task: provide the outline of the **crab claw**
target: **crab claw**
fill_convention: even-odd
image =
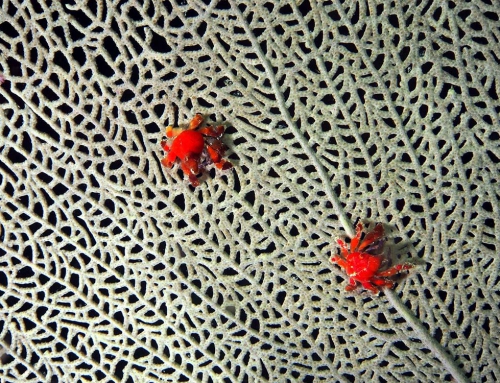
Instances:
[[[384,247],[385,243],[385,239],[381,238],[379,239],[374,241],[373,243],[366,247],[366,249],[364,250],[366,253],[375,254],[380,254],[382,251]]]

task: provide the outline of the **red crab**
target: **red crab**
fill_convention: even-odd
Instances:
[[[166,157],[162,159],[161,163],[165,166],[171,168],[177,158],[180,160],[181,168],[190,181],[191,185],[195,187],[199,185],[199,181],[197,175],[203,166],[203,162],[207,159],[214,163],[217,168],[224,170],[232,168],[232,164],[222,158],[226,148],[221,139],[224,133],[224,126],[207,126],[199,128],[203,121],[202,115],[198,113],[192,119],[186,129],[167,126],[166,131],[167,140],[162,140],[161,146],[167,153]],[[170,138],[174,138],[169,142]]]
[[[347,292],[355,289],[358,281],[366,289],[370,290],[373,294],[378,294],[380,287],[394,288],[394,282],[388,278],[406,270],[410,269],[415,266],[410,263],[405,263],[396,265],[380,272],[384,260],[384,256],[380,254],[384,246],[384,228],[382,224],[377,224],[374,229],[366,234],[360,243],[363,227],[362,223],[358,223],[356,230],[356,236],[350,241],[350,252],[347,248],[345,242],[339,239],[337,242],[341,248],[341,256],[332,256],[331,261],[339,265],[344,269],[349,277],[349,283],[346,287]]]

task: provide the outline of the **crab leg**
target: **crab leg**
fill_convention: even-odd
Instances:
[[[371,254],[379,254],[384,247],[385,242],[384,239],[380,238],[381,239],[376,240],[371,244],[364,249],[364,252]],[[389,254],[386,255],[389,256]]]
[[[384,278],[373,278],[371,282],[375,285],[378,286],[384,286],[390,288],[388,289],[392,289],[393,288],[395,283],[392,281],[388,279]]]
[[[332,262],[337,264],[344,269],[346,269],[348,265],[346,260],[340,257],[336,256],[335,256],[331,258],[331,260]]]
[[[349,283],[350,284],[346,285],[345,290],[347,291],[351,291],[355,290],[357,286],[357,282],[352,278],[349,279]]]
[[[392,267],[384,271],[380,272],[375,275],[378,277],[389,277],[397,274],[403,271],[408,270],[414,267],[414,265],[409,263],[405,263],[403,264],[399,264]]]
[[[207,151],[210,157],[217,168],[222,170],[226,170],[232,168],[232,164],[226,160],[222,159],[225,149],[223,144],[219,140],[215,140],[211,143],[207,143]]]
[[[199,158],[193,157],[189,157],[182,161],[181,164],[181,168],[186,176],[188,176],[190,182],[192,186],[197,187],[195,186],[199,186],[199,182],[196,176],[199,172]]]
[[[341,249],[341,253],[344,258],[346,258],[348,254],[348,251],[345,242],[342,240],[338,239],[337,242],[339,245]]]
[[[222,125],[215,127],[211,126],[207,126],[203,128],[199,129],[199,132],[204,135],[208,137],[219,138],[224,134],[224,127]]]
[[[164,151],[168,152],[170,149],[169,145],[168,144],[167,140],[162,140],[161,143],[161,147],[162,147]]]
[[[203,118],[201,114],[197,113],[191,120],[187,129],[184,129],[179,127],[175,128],[171,126],[167,126],[166,131],[166,136],[169,138],[173,138],[178,136],[182,131],[189,130],[194,130],[198,128],[201,124],[203,122]]]
[[[376,287],[370,282],[363,282],[362,285],[364,288],[372,292],[373,294],[378,295],[379,293],[379,289]]]
[[[359,244],[358,251],[362,251],[368,246],[379,239],[383,236],[384,236],[384,228],[382,224],[377,224],[373,230],[366,235],[363,241]]]
[[[190,122],[188,127],[187,130],[192,130],[196,129],[200,126],[203,121],[203,117],[202,116],[200,113],[197,113],[192,119]]]
[[[172,162],[171,162],[166,158],[168,157],[166,157],[162,159],[161,162],[162,165],[168,168],[171,168],[172,166]]]
[[[356,236],[353,238],[352,239],[350,243],[350,249],[351,253],[356,251],[358,248],[358,246],[362,232],[363,226],[361,222],[357,224],[356,231]]]
[[[169,138],[173,138],[178,136],[184,129],[180,128],[175,128],[171,126],[167,126],[166,131],[166,136]]]

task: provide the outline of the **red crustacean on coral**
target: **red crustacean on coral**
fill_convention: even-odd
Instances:
[[[203,122],[203,116],[198,113],[192,119],[186,129],[169,126],[166,129],[167,140],[162,140],[161,146],[167,153],[166,157],[162,159],[161,163],[168,168],[172,167],[173,163],[178,159],[180,160],[181,169],[188,178],[192,186],[196,187],[200,184],[197,176],[203,166],[204,159],[209,159],[218,169],[225,170],[232,168],[232,164],[222,158],[225,152],[226,148],[221,139],[224,133],[224,126],[210,126],[200,127]]]
[[[379,253],[383,250],[384,244],[384,228],[382,224],[377,224],[373,230],[367,233],[362,240],[363,228],[362,223],[358,223],[356,230],[356,236],[350,241],[350,249],[348,250],[344,241],[339,239],[337,242],[340,246],[341,250],[341,256],[332,256],[331,261],[342,267],[346,272],[349,277],[349,283],[346,287],[347,292],[355,289],[358,282],[366,289],[375,294],[379,293],[381,287],[394,288],[394,281],[388,278],[409,269],[415,266],[410,263],[405,263],[396,265],[385,270],[381,270],[385,257]]]

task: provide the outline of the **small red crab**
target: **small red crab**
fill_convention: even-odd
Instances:
[[[382,224],[377,224],[374,229],[366,234],[360,243],[363,225],[359,222],[356,228],[356,236],[351,240],[349,252],[344,241],[339,239],[337,242],[341,248],[341,256],[332,256],[331,261],[342,267],[346,272],[349,277],[349,283],[346,287],[347,292],[355,289],[358,281],[366,289],[370,290],[373,294],[379,294],[379,287],[384,287],[393,288],[395,282],[387,278],[397,274],[405,270],[411,269],[414,265],[410,263],[399,264],[380,272],[380,270],[385,259],[380,253],[383,249],[384,245],[384,228]]]
[[[180,128],[166,127],[166,133],[167,139],[161,141],[161,146],[167,153],[166,157],[162,159],[161,163],[165,166],[170,168],[177,158],[180,160],[181,168],[190,181],[191,185],[195,187],[199,185],[199,181],[197,175],[203,166],[202,160],[210,159],[218,169],[226,170],[232,168],[232,164],[222,158],[226,148],[221,139],[224,133],[224,126],[207,126],[199,128],[203,121],[202,115],[198,113],[192,118],[187,129]],[[171,142],[167,140],[174,138]]]

